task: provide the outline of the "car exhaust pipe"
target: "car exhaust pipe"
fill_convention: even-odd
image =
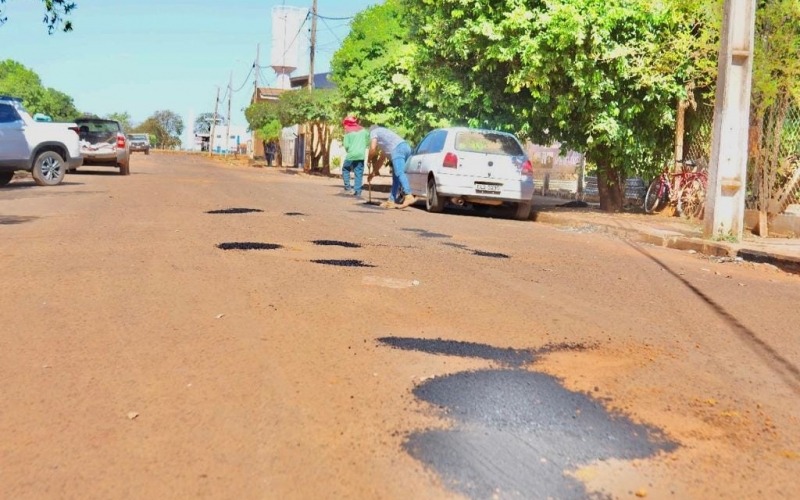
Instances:
[[[463,197],[458,197],[456,198],[451,198],[451,202],[456,205],[464,207],[466,202]]]

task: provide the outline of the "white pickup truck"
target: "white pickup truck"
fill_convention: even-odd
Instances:
[[[0,187],[8,184],[12,179],[15,171],[29,171],[38,185],[52,186],[61,183],[67,170],[75,169],[83,163],[80,147],[77,124],[71,123],[55,123],[35,121],[22,105],[20,99],[0,95]]]

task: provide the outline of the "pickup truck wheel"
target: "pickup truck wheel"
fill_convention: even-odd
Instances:
[[[57,153],[53,151],[44,151],[37,156],[34,162],[32,173],[33,178],[36,183],[41,186],[54,186],[59,184],[63,181],[66,171],[66,166],[63,158]]]
[[[148,149],[145,150],[145,155],[149,155],[150,154],[150,150]]]
[[[13,178],[14,174],[14,172],[0,172],[0,187],[4,186],[11,182]]]
[[[130,175],[130,168],[128,163],[124,163],[126,164],[120,164],[118,165],[120,174],[123,175]]]

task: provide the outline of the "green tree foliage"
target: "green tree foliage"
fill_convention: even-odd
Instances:
[[[212,125],[214,121],[214,112],[204,112],[197,116],[194,123],[194,134],[210,134]],[[225,122],[225,117],[221,114],[217,114],[217,126],[223,125]]]
[[[72,21],[66,19],[77,6],[77,3],[67,0],[43,0],[45,11],[43,22],[46,26],[50,35],[59,29],[65,32],[73,31]],[[2,6],[7,0],[0,0],[0,27],[7,21],[7,16],[5,16]]]
[[[305,125],[307,132],[307,160],[305,166],[305,170],[321,170],[326,174],[330,172],[330,149],[332,141],[336,135],[341,135],[342,103],[341,96],[338,91],[329,89],[311,90],[286,91],[280,95],[277,109],[277,117],[282,127],[287,127],[299,124]]]
[[[106,119],[114,120],[120,123],[122,127],[124,133],[128,133],[132,130],[131,115],[127,112],[114,112],[106,115]]]
[[[692,24],[698,18],[696,2],[652,2],[648,0],[551,0],[547,1],[491,0],[404,0],[414,23],[411,34],[418,43],[417,62],[425,94],[448,117],[466,117],[470,125],[514,130],[522,136],[544,144],[559,142],[586,155],[598,168],[602,209],[619,210],[623,203],[624,176],[658,168],[669,155],[673,138],[675,102],[686,93],[687,79],[701,72],[685,53],[680,55],[670,48],[675,39],[690,45]]]
[[[392,128],[411,140],[418,140],[433,127],[445,125],[433,102],[425,99],[418,81],[417,70],[424,72],[427,68],[416,66],[417,44],[410,39],[408,16],[401,0],[387,0],[382,4],[370,7],[356,15],[351,25],[351,30],[341,47],[334,55],[331,63],[333,80],[341,93],[345,113],[358,115],[364,123],[378,123]]]
[[[269,142],[275,142],[277,146],[277,155],[278,159],[277,164],[281,165],[282,152],[280,146],[280,140],[282,128],[278,112],[279,102],[258,102],[250,105],[245,111],[245,116],[248,122],[250,130],[255,132],[259,140],[261,140],[265,151]]]
[[[168,110],[161,110],[156,112],[142,123],[133,129],[132,132],[147,133],[155,137],[156,147],[163,148],[173,148],[179,146],[181,142],[180,136],[184,129],[184,124],[182,118],[175,112]]]
[[[40,113],[50,116],[54,121],[70,121],[74,119],[80,114],[75,107],[72,98],[61,92],[51,88],[44,87],[38,75],[18,62],[12,60],[0,61],[0,95],[9,95],[21,98],[25,107],[31,114]]]

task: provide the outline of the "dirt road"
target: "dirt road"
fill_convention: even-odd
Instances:
[[[130,178],[87,168],[54,189],[19,180],[0,190],[0,255],[3,271],[0,292],[0,498],[6,499],[539,498],[795,498],[800,484],[800,279],[765,266],[716,262],[677,251],[636,245],[602,235],[462,212],[433,215],[419,209],[385,211],[338,195],[337,181],[226,165],[180,156],[134,156]],[[242,250],[237,243],[271,243],[274,249]],[[247,213],[207,214],[230,207],[260,210]]]

